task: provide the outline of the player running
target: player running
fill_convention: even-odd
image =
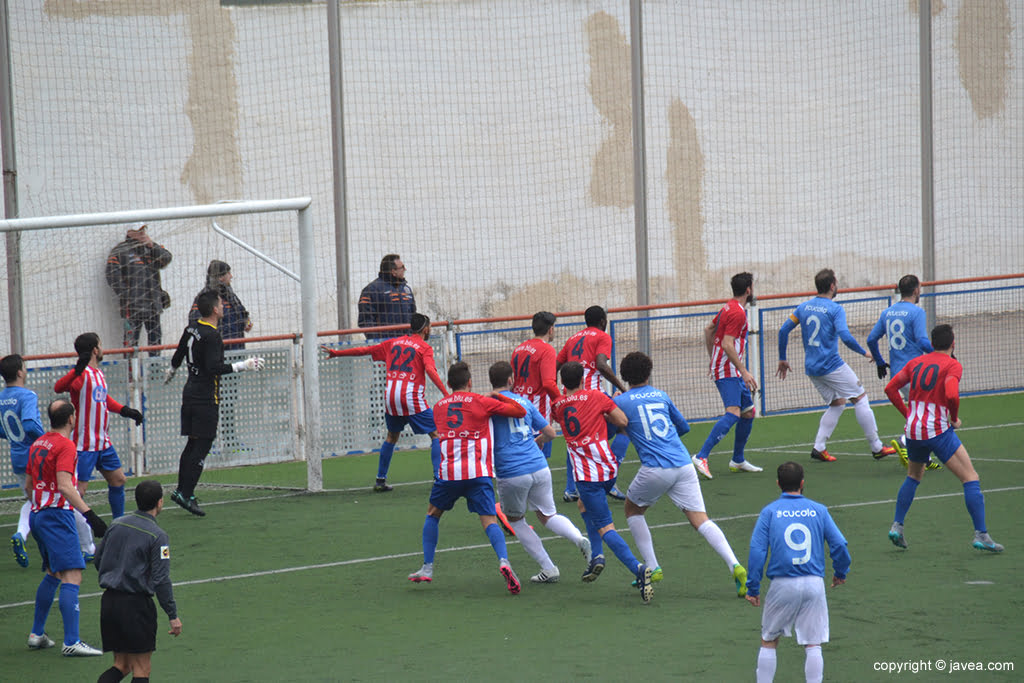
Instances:
[[[646,565],[652,567],[652,581],[661,581],[663,573],[655,554],[652,537],[645,516],[646,511],[665,494],[683,512],[691,524],[724,560],[734,579],[738,596],[743,597],[746,591],[746,571],[739,562],[723,532],[707,515],[698,478],[685,445],[679,440],[691,427],[666,393],[648,384],[653,365],[651,359],[641,352],[632,352],[624,357],[620,364],[620,375],[630,385],[627,392],[615,397],[614,401],[628,419],[626,429],[641,461],[641,467],[629,486],[624,509],[630,531]]]
[[[547,553],[539,536],[524,519],[527,509],[533,509],[539,521],[552,532],[573,542],[583,555],[588,566],[591,559],[591,547],[589,539],[580,532],[567,517],[557,514],[552,491],[551,472],[539,444],[549,445],[556,435],[555,431],[530,400],[512,391],[514,371],[511,364],[500,360],[489,368],[489,378],[494,392],[519,403],[527,412],[524,418],[491,417],[491,424],[494,440],[494,461],[498,493],[511,528],[527,553],[540,565],[541,571],[529,579],[534,583],[557,583],[561,574]]]
[[[27,376],[23,358],[15,353],[0,359],[0,373],[3,377],[6,385],[0,396],[0,437],[9,440],[12,470],[20,487],[24,489],[29,450],[33,442],[44,433],[38,408],[38,396],[24,386]],[[12,550],[16,561],[22,567],[29,566],[29,558],[25,543],[31,531],[30,518],[31,506],[28,494],[20,510],[17,528],[11,539]]]
[[[620,392],[626,391],[626,387],[616,376],[609,362],[612,352],[612,338],[605,330],[607,326],[607,314],[603,308],[595,305],[586,309],[585,316],[586,327],[569,338],[556,357],[556,368],[560,369],[565,362],[574,361],[580,363],[584,369],[582,388],[601,391],[601,377],[605,378]],[[624,433],[616,437],[614,431],[609,431],[607,436],[611,444],[611,449],[618,463],[622,462],[629,445],[628,437]],[[562,499],[567,502],[578,499],[573,479],[572,464],[567,453],[567,485]],[[625,500],[625,495],[614,484],[606,493],[619,500]]]
[[[459,498],[466,498],[468,510],[478,515],[486,535],[499,561],[499,570],[510,593],[514,595],[520,593],[521,585],[509,562],[505,538],[497,519],[492,479],[494,475],[493,446],[490,417],[497,416],[514,419],[526,418],[527,410],[514,399],[498,394],[487,396],[473,393],[469,365],[458,361],[448,370],[448,383],[453,392],[432,406],[440,442],[441,464],[432,488],[422,534],[423,564],[419,570],[409,575],[407,579],[416,583],[432,581],[434,558],[438,541],[439,521],[444,512],[452,509]]]
[[[851,564],[847,542],[824,505],[803,497],[804,469],[798,463],[788,462],[778,466],[777,481],[782,496],[761,511],[751,537],[746,599],[755,607],[760,606],[760,583],[763,571],[771,581],[764,603],[761,631],[761,645],[757,661],[756,683],[770,683],[774,678],[777,663],[776,654],[779,639],[795,630],[797,643],[805,647],[805,677],[808,682],[822,682],[824,666],[821,645],[829,641],[829,622],[824,580],[825,574],[824,548],[827,542],[833,568],[832,588],[844,584]]]
[[[812,459],[828,462],[837,460],[826,450],[826,443],[837,425],[848,400],[853,403],[856,417],[876,459],[896,452],[894,448],[884,446],[879,438],[876,420],[860,380],[838,353],[838,340],[842,339],[847,347],[870,359],[871,355],[860,346],[847,327],[845,309],[834,301],[838,290],[835,274],[831,269],[823,269],[816,274],[815,283],[818,294],[815,298],[800,304],[783,324],[778,334],[779,354],[777,377],[784,380],[791,367],[785,357],[789,333],[799,325],[805,354],[805,372],[828,406],[822,416],[811,453]]]
[[[376,493],[393,491],[386,479],[396,443],[407,423],[415,434],[430,434],[432,473],[435,478],[441,459],[437,433],[434,429],[434,416],[425,397],[425,381],[428,376],[444,397],[448,393],[437,372],[432,348],[428,342],[430,335],[430,320],[425,314],[413,313],[410,320],[410,329],[407,335],[386,340],[375,345],[334,350],[324,346],[320,347],[331,357],[368,355],[374,360],[386,364],[385,417],[387,434],[381,446],[376,481],[373,489]]]
[[[577,504],[585,523],[592,550],[592,560],[581,578],[585,582],[594,582],[604,570],[605,562],[602,543],[606,543],[616,556],[636,578],[636,583],[644,603],[649,603],[653,595],[652,578],[654,568],[637,560],[624,540],[615,529],[606,496],[616,482],[619,463],[609,447],[606,438],[610,423],[615,429],[627,426],[627,417],[609,397],[599,390],[583,387],[584,369],[580,363],[571,360],[560,368],[560,377],[567,394],[554,403],[553,410],[555,418],[561,424],[572,466],[579,496]]]
[[[135,421],[136,425],[142,424],[143,416],[140,411],[121,404],[109,396],[104,374],[100,367],[104,355],[97,333],[89,332],[78,336],[73,345],[79,357],[75,367],[55,383],[54,390],[58,394],[68,392],[76,411],[73,439],[78,450],[77,490],[84,496],[94,472],[97,468],[108,484],[108,499],[114,520],[124,514],[125,504],[124,486],[126,479],[121,462],[112,444],[108,431],[109,413],[113,412]],[[76,513],[75,517],[83,553],[90,562],[95,552],[95,545],[90,528],[81,515]]]
[[[884,380],[888,369],[894,377],[912,358],[934,351],[927,334],[925,310],[918,305],[921,291],[919,279],[914,275],[906,275],[897,283],[902,299],[885,309],[867,337],[867,345],[876,363],[878,378]],[[905,435],[901,434],[898,439],[891,442],[899,455],[904,468],[908,466]],[[883,336],[887,337],[891,363],[886,363],[879,350],[879,341]],[[942,465],[929,459],[926,469],[940,469]],[[902,391],[905,400],[910,396],[905,386]]]
[[[978,475],[966,450],[955,431],[961,424],[959,417],[959,385],[962,375],[962,365],[953,357],[954,335],[951,325],[938,325],[931,332],[931,341],[934,351],[911,360],[887,385],[885,391],[889,399],[906,419],[905,430],[909,463],[907,476],[898,492],[894,520],[888,535],[893,544],[902,548],[909,547],[903,535],[905,518],[921,481],[929,455],[933,453],[962,482],[965,503],[975,528],[973,548],[1000,553],[1005,547],[993,541],[987,531],[984,500]],[[906,384],[910,385],[910,406],[906,406],[900,391]]]
[[[748,327],[745,306],[753,301],[753,275],[747,271],[733,276],[730,283],[733,297],[704,329],[705,341],[710,359],[710,372],[722,399],[726,412],[715,424],[700,450],[691,460],[697,471],[708,480],[712,478],[708,462],[711,450],[735,425],[736,429],[733,453],[728,469],[733,472],[759,472],[763,469],[745,460],[744,449],[752,429],[755,409],[753,394],[757,389],[757,381],[744,365]]]

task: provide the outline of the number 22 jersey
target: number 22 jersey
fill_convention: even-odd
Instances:
[[[385,363],[386,375],[385,409],[387,414],[395,416],[406,416],[421,413],[430,407],[425,398],[425,380],[428,375],[444,394],[444,388],[436,369],[432,347],[418,335],[409,335],[388,340],[372,346],[333,350],[329,352],[331,356],[346,356],[369,355],[373,360]]]

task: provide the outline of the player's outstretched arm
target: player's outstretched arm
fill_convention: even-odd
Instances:
[[[492,397],[500,405],[494,405],[490,406],[488,412],[493,415],[501,415],[506,417],[519,418],[525,417],[527,413],[526,409],[516,401],[506,396],[497,394]]]
[[[906,418],[910,409],[905,403],[899,390],[910,381],[911,377],[909,370],[909,366],[904,366],[904,368],[891,379],[884,389],[887,397],[890,401],[900,412]]]
[[[611,383],[622,393],[626,393],[628,389],[615,374],[610,365],[608,357],[603,354],[598,354],[595,363],[596,369]]]

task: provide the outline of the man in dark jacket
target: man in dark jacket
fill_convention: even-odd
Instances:
[[[137,346],[143,325],[147,328],[148,345],[155,346],[162,343],[160,320],[161,312],[170,305],[170,297],[162,290],[159,270],[171,263],[172,255],[168,250],[153,241],[146,231],[147,225],[137,224],[127,231],[126,239],[115,246],[109,254],[105,273],[107,283],[118,296],[121,316],[124,322],[123,344],[127,347]],[[149,355],[159,355],[158,351],[151,351]]]
[[[404,328],[391,331],[369,332],[364,333],[368,340],[381,340],[403,335],[410,322],[412,314],[417,312],[413,293],[405,278],[405,266],[398,254],[388,254],[383,257],[378,277],[362,289],[358,304],[358,327],[364,328],[393,325],[400,325]]]

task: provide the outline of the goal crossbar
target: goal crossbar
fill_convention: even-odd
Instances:
[[[95,213],[7,219],[0,220],[1,233],[139,222],[147,222],[214,217],[229,215],[291,211],[297,212],[300,253],[302,335],[303,427],[298,430],[307,467],[307,491],[316,492],[323,490],[320,431],[321,419],[318,362],[315,256],[310,197],[263,200],[251,200],[201,205]]]

